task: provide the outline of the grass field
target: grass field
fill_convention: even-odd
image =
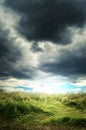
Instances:
[[[57,95],[53,95],[37,94],[19,93],[11,93],[9,94],[2,91],[0,91],[0,130],[86,130],[86,94],[75,94]]]

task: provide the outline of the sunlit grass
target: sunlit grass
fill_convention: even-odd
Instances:
[[[57,95],[53,95],[37,94],[19,93],[9,93],[9,94],[2,91],[0,93],[0,130],[15,129],[13,128],[20,130],[37,130],[58,130],[62,129],[60,130],[86,130],[86,94],[73,94]]]

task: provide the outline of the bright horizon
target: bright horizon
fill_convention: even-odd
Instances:
[[[68,82],[68,80],[61,79],[61,77],[57,78],[58,77],[48,77],[45,79],[46,78],[42,79],[31,80],[17,80],[13,78],[13,79],[6,80],[8,81],[4,84],[3,82],[0,83],[2,87],[3,85],[3,90],[7,91],[8,92],[22,92],[37,93],[53,94],[60,94],[75,93],[81,93],[86,92],[86,86],[85,88],[84,84],[76,83]],[[82,82],[84,82],[83,80]],[[5,85],[6,83],[6,87]]]

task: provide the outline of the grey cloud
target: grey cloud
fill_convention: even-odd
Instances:
[[[35,53],[39,52],[43,52],[43,49],[39,47],[38,43],[36,42],[34,42],[31,47],[31,51]]]
[[[16,1],[9,0],[5,0],[5,6],[7,6],[9,7],[21,15],[22,17],[20,21],[17,26],[18,31],[25,36],[28,40],[35,41],[49,41],[60,44],[67,44],[71,42],[71,36],[67,28],[73,26],[81,27],[85,24],[86,18],[86,1],[84,0],[14,0]]]
[[[77,43],[76,47],[75,45],[72,51],[69,49],[62,49],[60,53],[60,56],[52,62],[47,62],[43,64],[40,65],[40,69],[43,71],[50,73],[57,74],[55,75],[60,75],[69,77],[73,79],[73,78],[77,79],[75,78],[86,76],[86,47],[85,42],[86,43],[84,40],[85,43],[84,44],[82,42],[81,44],[79,48],[80,49],[77,49],[78,43]]]
[[[78,50],[74,49],[77,48],[79,40],[78,39],[77,45],[74,45],[71,52],[70,48],[67,48],[67,43],[72,43],[68,45],[70,46],[77,43],[73,43],[75,32],[70,31],[68,27],[74,28],[78,28],[78,29],[82,28],[81,35],[83,34],[83,28],[85,24],[86,20],[86,1],[84,0],[17,0],[14,1],[10,0],[5,0],[4,5],[6,6],[4,7],[9,7],[21,16],[21,20],[17,23],[16,28],[18,32],[19,33],[23,35],[30,41],[31,41],[32,45],[28,51],[28,52],[33,51],[34,53],[31,57],[34,59],[30,61],[32,62],[35,59],[34,56],[36,52],[43,52],[43,49],[39,47],[38,43],[39,41],[43,41],[47,44],[48,43],[44,41],[50,41],[52,43],[50,44],[55,43],[54,47],[58,47],[56,49],[60,47],[56,44],[66,45],[65,47],[61,45],[62,49],[58,53],[58,55],[56,51],[55,54],[56,55],[50,54],[51,53],[54,53],[54,51],[47,49],[50,53],[48,53],[47,52],[40,56],[38,54],[36,55],[37,62],[39,66],[37,66],[39,70],[44,71],[48,73],[53,73],[53,74],[65,76],[70,77],[75,77],[82,76],[86,75],[86,44],[85,46],[86,40],[82,41],[79,44],[79,48]],[[2,34],[0,38],[1,43],[0,50],[3,50],[0,52],[1,58],[0,62],[1,64],[0,76],[2,77],[6,77],[10,76],[18,78],[31,78],[35,76],[36,74],[36,68],[30,66],[26,66],[22,65],[23,66],[19,68],[13,67],[13,64],[15,64],[15,62],[21,58],[21,55],[18,49],[18,48],[13,47],[14,41],[8,39],[9,31],[5,30],[1,31],[1,33]],[[47,59],[48,60],[49,56],[45,57],[49,54],[51,56],[51,60],[50,60],[46,62]],[[26,58],[28,61],[29,57],[29,52]],[[13,44],[10,45],[11,41]],[[42,62],[42,60],[46,60],[45,61]]]
[[[0,25],[0,80],[9,79],[7,78],[13,77],[21,79],[26,78],[31,78],[35,75],[34,70],[35,72],[34,68],[29,67],[29,69],[28,69],[24,67],[17,68],[16,66],[16,62],[20,60],[22,58],[21,54],[21,50],[18,49],[16,45],[15,47],[15,43],[14,39],[10,38],[9,35],[10,31],[5,29],[3,24],[1,23],[0,22],[1,27]]]
[[[33,67],[29,66],[28,68],[26,67],[22,67],[17,69],[16,67],[14,70],[13,69],[11,73],[13,74],[13,77],[20,79],[31,79],[35,77],[36,75],[37,70]]]

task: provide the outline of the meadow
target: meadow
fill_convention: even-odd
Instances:
[[[80,94],[65,94],[63,95],[59,94],[55,95],[37,94],[22,93],[17,92],[13,93],[7,93],[0,90],[0,130],[86,130],[86,93]]]

